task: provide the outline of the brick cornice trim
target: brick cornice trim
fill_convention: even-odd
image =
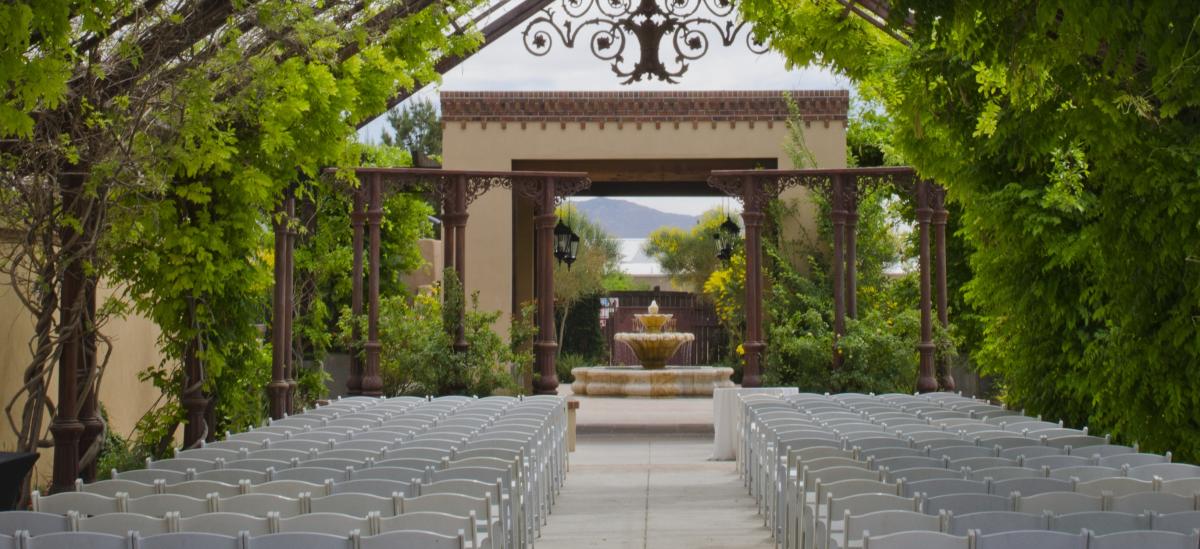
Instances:
[[[847,90],[816,90],[782,91],[698,91],[674,92],[441,92],[440,97],[444,122],[695,122],[786,121],[789,115],[784,93],[790,94],[794,99],[805,121],[844,121],[847,117],[849,95]]]

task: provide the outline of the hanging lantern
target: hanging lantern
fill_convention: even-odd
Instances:
[[[571,230],[566,256],[561,260],[566,263],[568,270],[571,270],[571,265],[575,262],[577,258],[581,240],[579,236],[572,231]]]
[[[554,242],[554,250],[553,255],[560,263],[565,261],[570,253],[571,238],[574,234],[568,226],[560,219],[555,227],[553,232]]]
[[[717,257],[722,261],[729,261],[733,255],[733,251],[740,234],[740,227],[727,215],[726,219],[718,228],[716,232],[713,236],[718,248]]]

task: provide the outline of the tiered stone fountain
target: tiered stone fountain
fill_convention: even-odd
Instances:
[[[571,387],[575,394],[597,396],[652,396],[656,397],[712,395],[714,388],[735,386],[730,380],[733,370],[726,367],[669,366],[666,362],[685,344],[695,340],[692,333],[662,331],[674,315],[659,314],[657,303],[652,301],[647,313],[634,315],[643,330],[639,332],[623,332],[615,334],[614,339],[630,347],[638,358],[641,366],[613,366],[576,368],[571,371],[575,379]]]

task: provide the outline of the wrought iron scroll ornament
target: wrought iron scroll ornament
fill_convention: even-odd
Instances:
[[[537,56],[547,55],[556,38],[567,48],[574,48],[581,35],[589,43],[592,54],[598,59],[611,62],[612,71],[628,85],[649,76],[672,84],[688,70],[689,62],[703,57],[708,51],[712,32],[725,48],[733,45],[747,23],[736,18],[733,0],[561,0],[561,9],[547,8],[528,22],[522,34],[526,50]],[[769,49],[767,44],[757,40],[752,32],[746,32],[746,46],[751,51],[760,55]],[[636,40],[639,52],[635,61],[625,58],[626,46],[631,39]],[[674,58],[664,62],[662,55],[665,45],[674,50]]]

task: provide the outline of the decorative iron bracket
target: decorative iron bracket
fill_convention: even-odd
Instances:
[[[626,84],[642,80],[647,76],[674,84],[687,70],[690,62],[703,57],[708,51],[712,33],[725,48],[733,45],[747,23],[736,19],[733,0],[561,0],[561,9],[548,7],[528,22],[522,34],[526,50],[536,56],[544,56],[551,50],[556,38],[567,48],[574,48],[581,37],[589,44],[591,52],[597,59],[611,62],[611,70]],[[759,55],[768,50],[768,45],[757,40],[752,32],[747,32],[745,40],[748,50]],[[635,39],[640,53],[634,61],[625,57],[626,45]],[[662,60],[664,41],[674,52],[674,59]]]

